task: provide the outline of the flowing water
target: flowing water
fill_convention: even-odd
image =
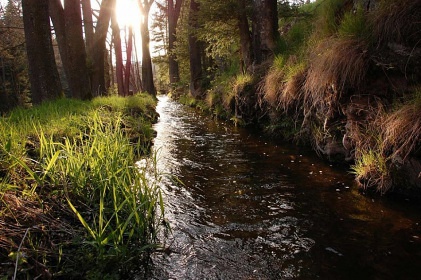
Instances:
[[[161,118],[156,125],[157,137],[155,141],[161,171],[177,176],[185,185],[166,180],[162,187],[166,205],[166,216],[173,230],[166,242],[166,251],[153,254],[151,268],[146,278],[153,279],[367,279],[421,279],[421,210],[409,201],[393,201],[389,198],[370,197],[359,194],[350,174],[341,167],[336,167],[319,159],[311,151],[270,142],[258,134],[214,120],[165,97],[160,97],[157,110]]]

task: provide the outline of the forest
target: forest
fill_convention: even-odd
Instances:
[[[158,159],[151,147],[156,134],[152,127],[159,117],[156,112],[157,96],[164,94],[213,118],[222,120],[234,126],[257,129],[268,138],[311,148],[322,160],[346,166],[360,189],[378,195],[395,195],[421,200],[421,21],[421,0],[318,0],[314,1],[258,0],[131,0],[140,13],[135,24],[121,22],[116,7],[130,1],[116,0],[91,1],[87,0],[10,0],[0,2],[0,140],[0,279],[55,278],[119,279],[128,277],[138,270],[146,270],[150,252],[162,250],[160,239],[171,231],[164,215],[164,202],[159,186],[163,176],[156,167]]]

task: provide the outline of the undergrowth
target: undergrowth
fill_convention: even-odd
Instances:
[[[0,199],[3,206],[0,215],[0,226],[2,233],[0,240],[0,249],[2,265],[1,275],[49,278],[53,276],[93,278],[106,277],[116,278],[128,275],[140,267],[140,263],[158,244],[157,236],[163,217],[163,202],[158,186],[161,176],[156,169],[156,157],[149,160],[144,159],[136,165],[141,156],[147,155],[152,138],[151,125],[156,119],[155,100],[147,95],[141,94],[127,98],[114,96],[97,98],[89,102],[66,99],[46,103],[27,110],[17,109],[0,120]]]

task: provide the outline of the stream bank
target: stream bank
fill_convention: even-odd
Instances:
[[[303,5],[295,17],[283,19],[284,26],[280,26],[281,34],[280,51],[267,61],[246,72],[226,79],[224,75],[217,76],[201,100],[194,102],[201,109],[207,110],[213,115],[227,119],[238,125],[258,126],[266,133],[281,141],[286,140],[311,146],[318,155],[331,162],[339,162],[348,165],[361,189],[381,194],[394,193],[413,199],[421,199],[421,87],[420,83],[421,63],[420,31],[421,1],[392,1],[388,0],[368,1],[344,1],[330,0],[314,4]],[[187,98],[187,103],[194,103]],[[309,11],[315,4],[316,8]],[[307,17],[308,12],[313,16]]]
[[[139,279],[353,279],[417,279],[421,262],[421,211],[413,203],[360,195],[352,176],[342,167],[322,160],[310,149],[276,143],[246,129],[234,126],[229,122],[215,120],[198,111],[161,96],[157,108],[161,118],[155,126],[157,133],[153,148],[158,151],[158,167],[162,172],[177,176],[184,184],[165,179],[161,186],[165,204],[165,215],[172,230],[166,242],[164,251],[154,253],[147,275],[139,275]]]

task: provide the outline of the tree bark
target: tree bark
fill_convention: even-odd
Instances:
[[[91,0],[81,0],[83,17],[83,23],[85,35],[85,39],[87,55],[88,65],[92,65],[92,56],[94,41],[94,30],[92,17],[92,13]]]
[[[179,72],[179,66],[174,51],[174,47],[176,39],[176,29],[178,20],[180,13],[181,8],[182,0],[175,0],[175,7],[174,4],[174,0],[168,0],[168,34],[169,32],[168,39],[168,43],[169,53],[168,57],[169,65],[169,74],[170,84],[174,84],[180,81]]]
[[[138,0],[139,6],[143,15],[141,22],[141,27],[140,25],[142,40],[142,81],[143,87],[150,95],[156,96],[156,90],[154,85],[153,76],[152,63],[149,46],[150,41],[150,37],[148,24],[149,14],[150,8],[154,0]]]
[[[245,0],[238,0],[238,25],[240,37],[240,45],[241,55],[242,65],[241,63],[242,68],[242,72],[244,73],[248,72],[253,62],[252,53],[252,45],[250,32],[248,20],[246,12],[246,7]]]
[[[198,27],[197,17],[197,13],[199,9],[199,4],[195,0],[191,0],[190,4],[189,19],[189,36],[188,40],[189,46],[189,51],[190,73],[190,92],[193,97],[201,97],[203,92],[202,86],[203,72],[202,74],[201,49],[200,43],[194,33],[194,32]]]
[[[51,36],[49,14],[49,5],[48,0],[41,0],[37,1],[29,0],[22,0],[22,6],[26,45],[29,68],[29,77],[31,85],[32,101],[35,105],[47,100],[55,99],[61,95],[61,86],[57,67],[55,62]]]
[[[255,64],[260,64],[264,61],[273,58],[274,53],[276,48],[276,42],[279,38],[278,26],[277,7],[277,0],[255,0],[254,3],[253,31],[253,49],[254,59]]]
[[[125,87],[124,85],[125,92],[125,96],[128,96],[130,91],[130,87],[131,67],[131,60],[133,44],[133,35],[132,26],[129,26],[128,29],[128,40],[126,46],[126,58],[125,77]]]
[[[69,72],[69,85],[72,93],[72,97],[85,100],[92,98],[89,76],[87,65],[85,43],[83,37],[83,31],[81,14],[80,1],[76,0],[64,0],[64,14],[66,35],[66,41],[68,54],[71,60]]]
[[[114,69],[112,61],[112,56],[113,42],[114,41],[110,40],[109,49],[109,53],[108,57],[109,59],[109,66],[110,64],[109,70],[110,82],[110,86],[113,87],[115,82],[114,81]]]
[[[124,85],[123,67],[122,50],[121,42],[120,29],[116,18],[116,14],[114,10],[111,20],[111,24],[113,37],[113,41],[115,53],[116,62],[116,79],[117,83],[118,95],[119,95],[123,96],[125,92]]]
[[[63,65],[64,73],[66,77],[67,85],[68,83],[71,97],[73,93],[70,87],[71,82],[69,77],[71,76],[69,72],[71,61],[69,57],[67,48],[67,44],[66,40],[67,40],[65,28],[64,9],[60,1],[61,0],[49,0],[49,13],[54,29],[56,40],[57,42],[61,60]]]
[[[92,62],[92,72],[91,81],[92,91],[95,96],[101,95],[106,93],[107,89],[105,85],[105,60],[106,42],[106,38],[110,21],[113,8],[116,0],[102,0],[98,20],[96,25],[93,45]]]
[[[82,22],[79,2],[74,0],[64,0],[65,7],[62,6],[60,0],[50,0],[49,3],[50,4],[49,11],[55,31],[60,53],[61,61],[62,59],[65,74],[68,81],[71,97],[81,99],[92,99],[92,94],[90,86],[89,72],[87,66],[86,50],[83,37]]]
[[[136,40],[133,41],[135,55],[135,59],[136,63],[134,69],[135,69],[134,74],[135,72],[136,90],[138,92],[142,92],[144,91],[141,78],[139,63],[137,48]],[[135,36],[134,34],[133,36]]]

